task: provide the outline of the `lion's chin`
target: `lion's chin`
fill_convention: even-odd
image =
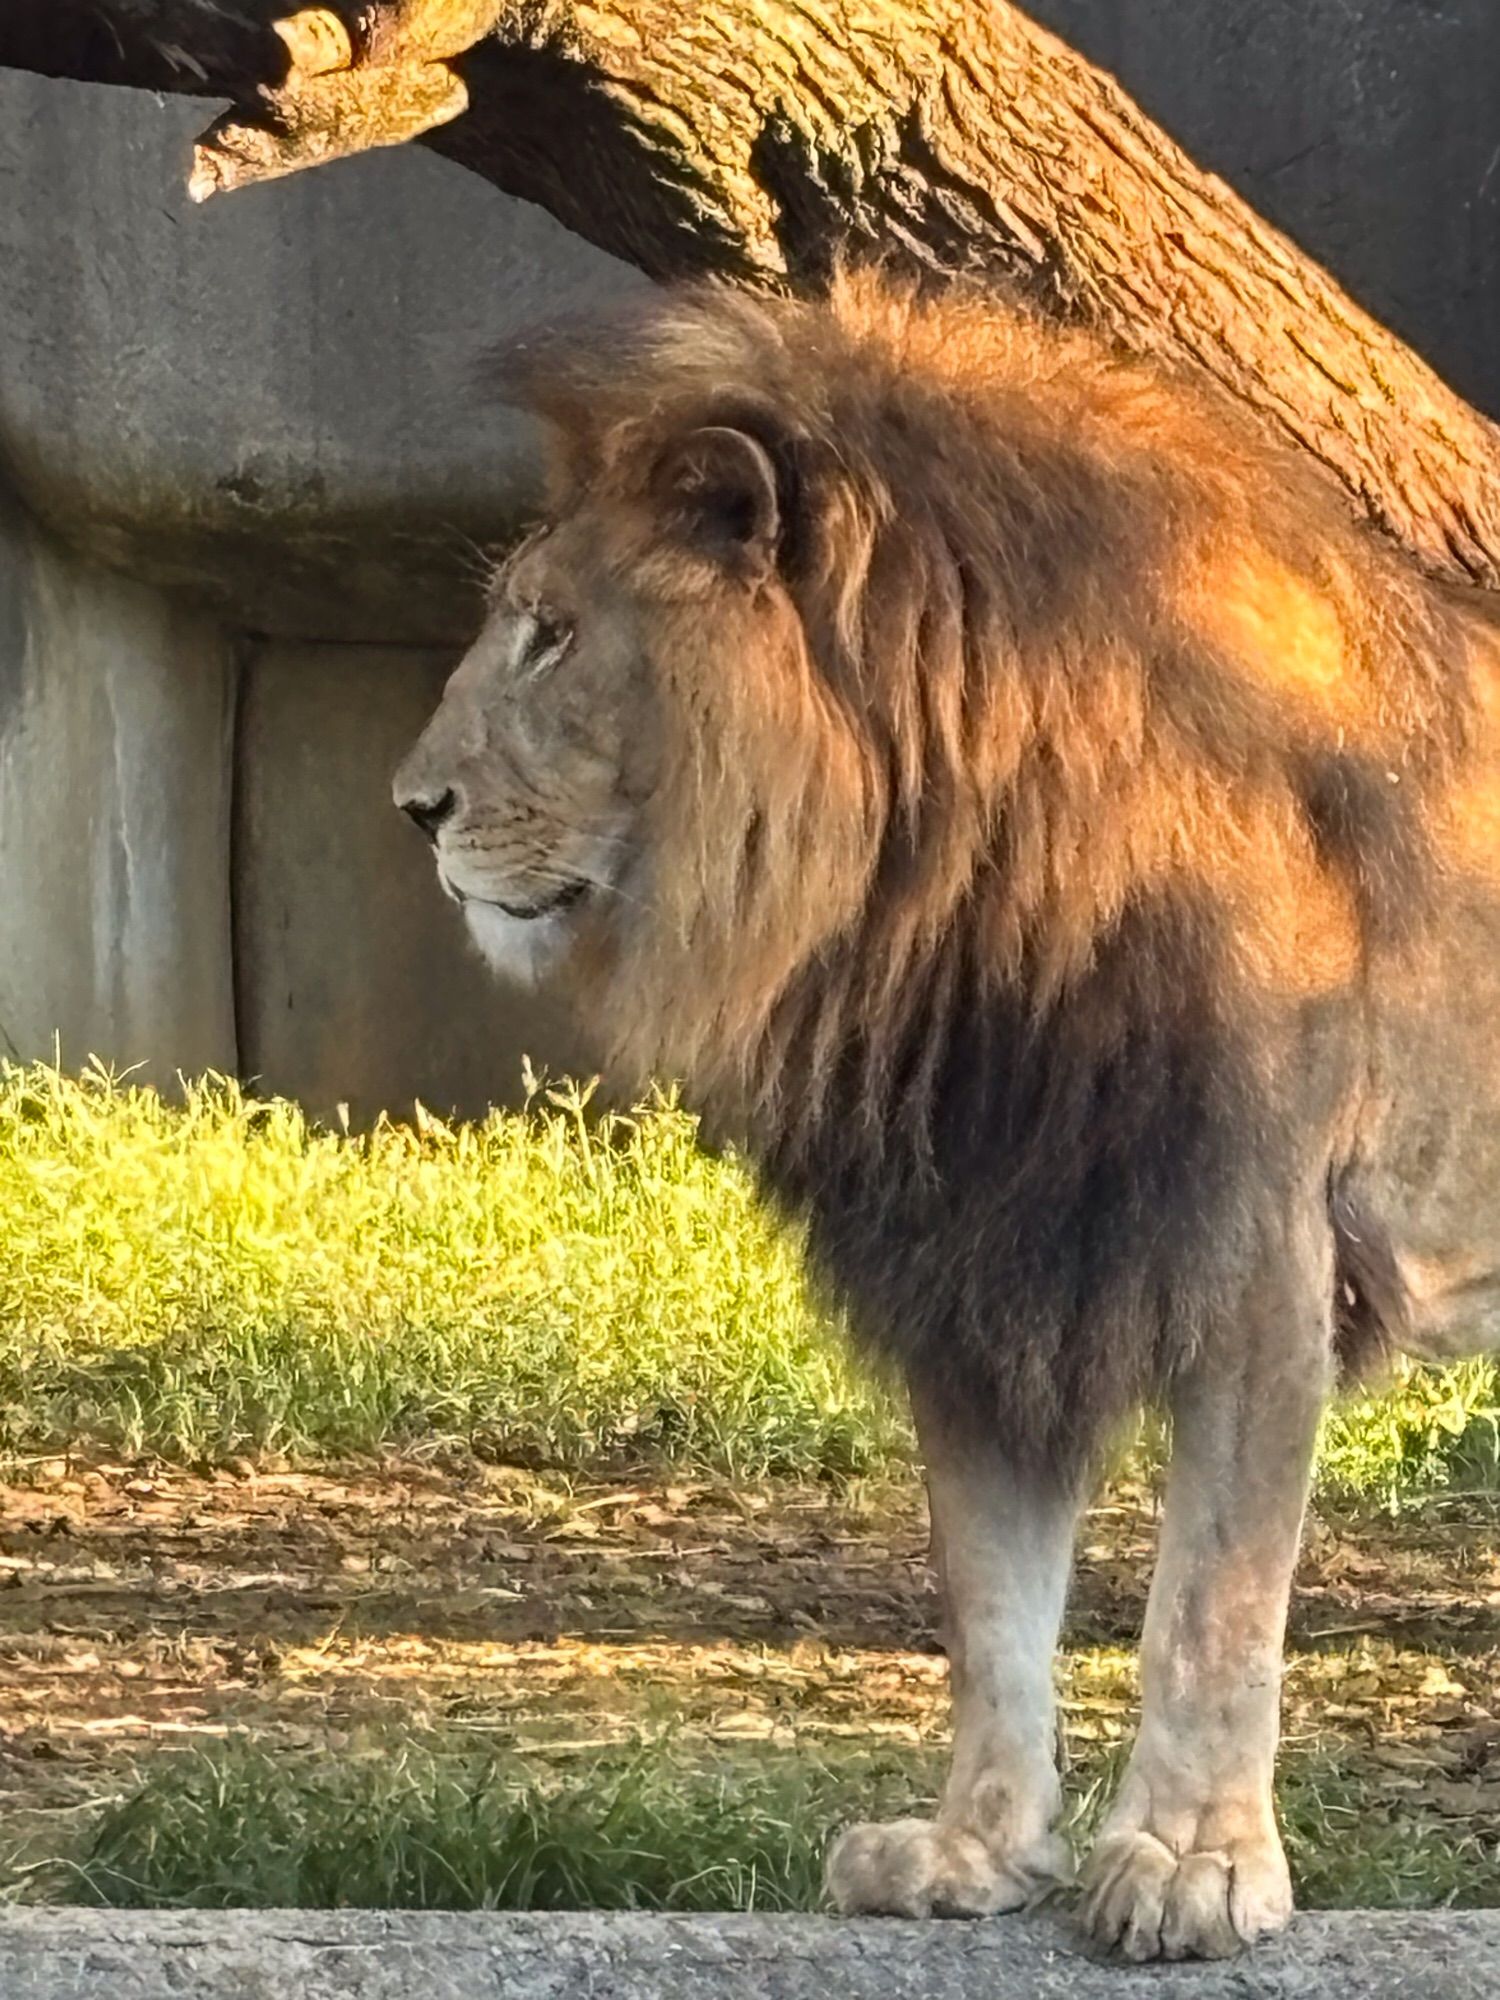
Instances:
[[[465,898],[462,911],[471,937],[492,971],[510,983],[528,987],[536,986],[561,963],[569,948],[571,927],[566,912],[519,918],[496,904]]]

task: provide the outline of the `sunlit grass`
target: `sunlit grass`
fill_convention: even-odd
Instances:
[[[206,1465],[268,1453],[309,1460],[446,1446],[492,1458],[591,1467],[644,1458],[737,1475],[836,1476],[900,1469],[910,1454],[905,1424],[889,1397],[847,1361],[840,1328],[805,1283],[796,1235],[767,1216],[741,1163],[704,1156],[691,1117],[669,1101],[591,1126],[575,1093],[541,1093],[529,1111],[453,1128],[423,1116],[360,1136],[316,1128],[290,1103],[253,1101],[223,1079],[192,1086],[180,1106],[98,1071],[77,1080],[36,1066],[0,1070],[0,1458],[98,1450]],[[1387,1501],[1445,1486],[1500,1486],[1495,1369],[1477,1362],[1445,1376],[1419,1372],[1393,1395],[1343,1407],[1329,1424],[1324,1473],[1337,1492]]]
[[[1396,1386],[1339,1400],[1329,1411],[1323,1427],[1319,1469],[1325,1493],[1394,1507],[1410,1496],[1442,1491],[1500,1493],[1500,1373],[1492,1360],[1473,1359],[1446,1370],[1409,1366]]]
[[[0,1074],[0,1453],[97,1448],[205,1464],[255,1452],[326,1457],[446,1443],[496,1458],[596,1464],[621,1455],[656,1456],[742,1474],[855,1473],[902,1448],[898,1416],[849,1366],[838,1333],[804,1286],[796,1241],[765,1215],[741,1166],[699,1153],[692,1119],[668,1102],[590,1129],[575,1095],[540,1097],[532,1112],[454,1129],[425,1117],[358,1137],[314,1128],[291,1103],[249,1101],[234,1084],[213,1078],[191,1089],[183,1107],[97,1074],[77,1081],[37,1067]]]

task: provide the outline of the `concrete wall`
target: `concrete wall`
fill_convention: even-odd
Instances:
[[[212,107],[0,74],[0,486],[18,498],[0,504],[0,1029],[16,1050],[152,1061],[157,1073],[233,1065],[320,1108],[477,1104],[513,1092],[522,1050],[559,1065],[579,1058],[558,995],[511,1003],[480,978],[418,841],[386,804],[388,771],[475,620],[475,547],[503,537],[536,498],[534,440],[525,424],[471,394],[474,361],[510,327],[601,301],[644,282],[549,221],[420,148],[376,155],[194,209],[182,191],[188,143]],[[1480,403],[1500,413],[1500,5],[1478,0],[1028,0],[1031,10],[1106,65],[1203,161],[1228,177]]]
[[[0,74],[0,460],[30,508],[83,551],[131,574],[209,595],[236,623],[286,636],[437,643],[462,640],[473,618],[472,545],[498,534],[536,499],[534,440],[528,423],[474,394],[473,374],[484,351],[511,330],[645,284],[638,275],[571,236],[537,208],[507,200],[474,176],[420,148],[381,152],[195,208],[183,189],[191,139],[217,108],[206,103]]]
[[[485,976],[454,908],[436,892],[428,849],[390,805],[390,772],[436,703],[453,649],[246,639],[177,594],[122,578],[80,558],[0,494],[0,1053],[61,1057],[73,1067],[95,1053],[164,1085],[211,1067],[299,1097],[324,1117],[344,1103],[357,1123],[413,1101],[472,1114],[520,1094],[521,1054],[559,1074],[588,1061],[557,995],[512,995]]]
[[[0,1028],[23,1055],[50,1054],[148,1063],[159,1080],[214,1064],[303,1098],[318,1111],[463,1107],[518,1095],[522,1052],[556,1071],[582,1062],[558,996],[515,1000],[483,978],[421,841],[390,805],[389,779],[475,623],[480,548],[503,540],[537,499],[535,441],[526,422],[474,397],[476,362],[508,329],[643,286],[645,280],[427,152],[385,153],[197,210],[182,192],[188,145],[212,106],[0,75],[0,484],[9,487],[0,552]]]
[[[236,1047],[229,947],[230,758],[234,676],[233,648],[214,619],[167,595],[86,565],[61,549],[0,495],[0,1038],[0,1048],[28,1056],[51,1053],[56,1036],[70,1065],[96,1054],[122,1064],[147,1063],[158,1081],[212,1067],[233,1072]]]

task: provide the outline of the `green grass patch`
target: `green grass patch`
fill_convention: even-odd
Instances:
[[[1398,1384],[1379,1393],[1353,1395],[1334,1404],[1325,1418],[1320,1449],[1320,1479],[1325,1496],[1395,1509],[1411,1497],[1436,1493],[1500,1493],[1500,1374],[1491,1359],[1473,1359],[1446,1370],[1408,1366]]]
[[[0,1070],[0,1459],[94,1450],[206,1466],[268,1453],[309,1461],[447,1446],[493,1459],[592,1468],[643,1459],[736,1476],[842,1477],[901,1469],[911,1446],[900,1411],[847,1359],[841,1326],[805,1282],[798,1234],[768,1216],[742,1163],[701,1153],[693,1119],[670,1100],[593,1123],[575,1092],[539,1092],[529,1111],[454,1128],[424,1116],[358,1136],[319,1128],[288,1102],[255,1102],[226,1080],[206,1079],[177,1104],[97,1070],[74,1080],[44,1066]],[[1443,1488],[1500,1487],[1500,1397],[1492,1364],[1478,1362],[1444,1376],[1418,1370],[1394,1394],[1345,1405],[1330,1420],[1323,1464],[1331,1491],[1388,1502]]]
[[[1310,1908],[1353,1909],[1500,1908],[1500,1845],[1493,1811],[1486,1826],[1450,1818],[1410,1800],[1379,1793],[1343,1760],[1327,1756],[1288,1759],[1277,1783],[1283,1833],[1299,1905]]]
[[[855,1794],[890,1813],[908,1809],[916,1796],[917,1772],[898,1759],[857,1756],[838,1768],[804,1757],[690,1759],[661,1744],[559,1772],[515,1758],[468,1758],[394,1742],[342,1763],[236,1747],[166,1761],[99,1817],[73,1854],[36,1873],[29,1895],[130,1907],[337,1907],[461,1909],[801,1910],[817,1906],[825,1841]]]
[[[742,1165],[700,1153],[693,1119],[668,1101],[591,1126],[576,1094],[542,1094],[530,1112],[454,1128],[427,1117],[356,1136],[316,1128],[289,1102],[256,1102],[218,1078],[190,1088],[181,1107],[98,1072],[76,1080],[36,1067],[0,1075],[0,1454],[96,1449],[207,1465],[258,1452],[319,1459],[448,1444],[494,1459],[597,1466],[622,1457],[656,1458],[742,1476],[858,1474],[901,1455],[905,1433],[893,1404],[849,1365],[838,1325],[809,1295],[795,1236],[767,1216]]]
[[[553,1771],[515,1758],[474,1758],[396,1742],[338,1762],[235,1746],[161,1761],[129,1794],[103,1809],[71,1853],[28,1872],[26,1898],[131,1907],[336,1907],[449,1909],[813,1910],[821,1906],[823,1857],[830,1837],[850,1821],[930,1811],[941,1773],[941,1754],[929,1747],[846,1754],[765,1749],[727,1756],[679,1751],[670,1742]],[[1492,1843],[1473,1829],[1388,1801],[1372,1783],[1327,1757],[1287,1757],[1279,1779],[1280,1812],[1300,1906],[1312,1908],[1496,1907],[1500,1900]],[[1082,1852],[1105,1806],[1123,1754],[1092,1747],[1073,1775],[1069,1834]]]

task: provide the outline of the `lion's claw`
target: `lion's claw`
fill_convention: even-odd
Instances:
[[[999,1859],[978,1835],[932,1821],[915,1818],[851,1827],[835,1842],[826,1863],[829,1894],[842,1915],[875,1914],[909,1917],[985,1917],[1021,1909],[1073,1876],[1072,1860],[1063,1840],[1052,1835],[1032,1850]]]
[[[1256,1840],[1178,1854],[1149,1831],[1138,1829],[1103,1835],[1086,1865],[1082,1922],[1096,1943],[1133,1961],[1227,1957],[1286,1924],[1293,1910],[1290,1883],[1279,1843]]]

